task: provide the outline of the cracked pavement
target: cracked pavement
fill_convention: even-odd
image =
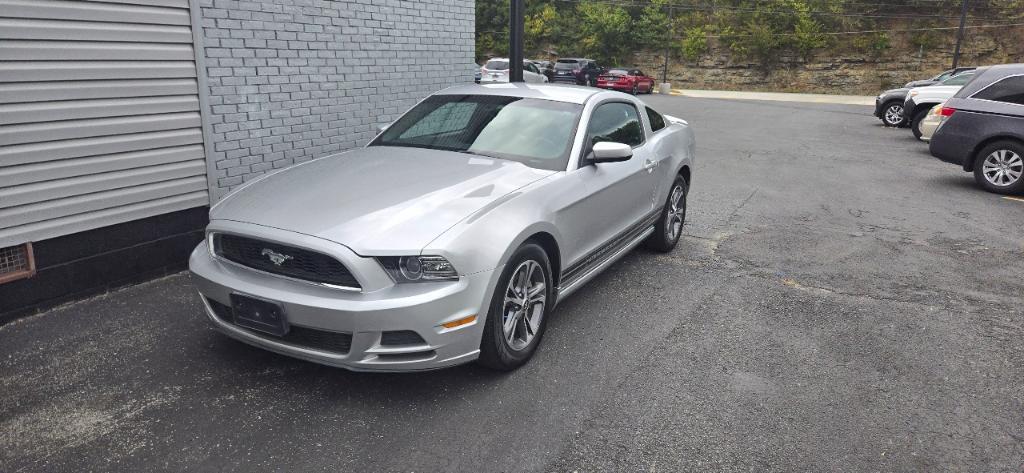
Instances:
[[[741,101],[653,96],[645,99],[663,112],[690,120],[697,132],[699,156],[691,192],[685,239],[671,255],[636,250],[558,307],[536,359],[516,373],[498,374],[471,365],[437,372],[400,375],[358,374],[293,360],[236,343],[209,330],[185,273],[62,307],[0,328],[0,471],[87,471],[254,471],[1022,471],[1024,467],[1024,280],[1024,204],[977,190],[970,175],[937,160],[906,130],[884,129],[865,106]]]

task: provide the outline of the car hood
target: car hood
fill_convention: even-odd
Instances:
[[[913,97],[916,102],[920,103],[922,99],[935,100],[943,100],[953,97],[963,86],[946,86],[936,85],[932,86],[922,87],[913,89],[912,92],[916,92],[916,95]]]
[[[211,218],[251,223],[311,235],[345,245],[364,256],[417,252],[446,230],[483,207],[520,188],[554,173],[554,171],[534,169],[521,163],[461,153],[414,148],[374,146],[355,150],[310,161],[260,179],[232,193],[211,209]]]
[[[898,88],[896,89],[890,89],[882,92],[879,96],[882,97],[897,95],[905,95],[909,92],[910,88]]]
[[[906,84],[904,88],[910,88],[928,86],[936,83],[936,81],[930,80],[919,80],[917,81],[913,81]]]

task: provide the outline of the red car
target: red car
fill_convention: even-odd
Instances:
[[[617,90],[635,95],[641,93],[645,93],[649,94],[653,92],[655,80],[637,69],[612,68],[607,71],[598,77],[596,87]]]

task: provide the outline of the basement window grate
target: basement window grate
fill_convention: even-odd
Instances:
[[[35,274],[35,263],[31,243],[8,247],[0,248],[0,284],[16,280],[30,277]]]

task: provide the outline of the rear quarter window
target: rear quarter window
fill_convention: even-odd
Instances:
[[[649,107],[646,107],[646,112],[648,116],[651,126],[652,131],[656,132],[666,127],[666,123],[663,117],[657,112]]]
[[[1024,76],[1014,76],[1005,78],[990,85],[975,94],[972,98],[1009,103],[1020,105],[1024,105]]]

